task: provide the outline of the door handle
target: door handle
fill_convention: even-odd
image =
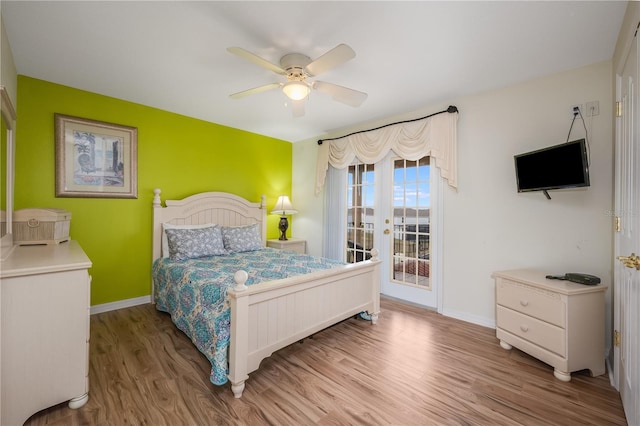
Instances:
[[[636,268],[634,269],[640,270],[640,256],[638,256],[634,253],[630,253],[632,254],[629,256],[618,256],[617,259],[621,261],[624,265],[625,267],[632,268]]]
[[[388,229],[386,229],[382,232],[386,235],[390,233],[390,230]]]

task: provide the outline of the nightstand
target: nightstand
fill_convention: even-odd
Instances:
[[[306,254],[306,240],[291,238],[287,240],[271,239],[267,240],[267,246],[272,248],[279,249],[294,251],[302,254]]]
[[[554,367],[554,377],[567,382],[571,380],[571,372],[589,368],[592,377],[606,373],[604,352],[605,332],[605,301],[606,285],[582,285],[570,282],[546,279],[546,272],[528,270],[493,272],[496,283],[496,334],[502,348],[509,350],[513,346]]]

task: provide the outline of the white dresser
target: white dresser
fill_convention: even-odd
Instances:
[[[90,277],[88,271],[92,263],[77,242],[70,241],[56,245],[22,246],[15,247],[9,257],[0,264],[1,316],[1,371],[2,425],[22,425],[33,413],[68,400],[70,408],[78,408],[88,401]]]
[[[532,270],[512,270],[495,272],[491,275],[496,280],[496,335],[500,340],[500,345],[507,350],[515,347],[554,367],[554,376],[563,381],[571,381],[571,372],[588,369],[593,377],[605,373],[605,299],[606,285],[583,285],[566,281],[545,279],[548,273]]]

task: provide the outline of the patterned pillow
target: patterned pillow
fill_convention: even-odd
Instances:
[[[163,223],[162,226],[163,228],[161,242],[162,246],[161,248],[161,252],[162,257],[167,258],[169,257],[169,249],[167,237],[165,230],[169,229],[191,229],[211,227],[216,225],[212,223],[193,225],[194,224],[181,225],[177,225],[169,223]]]
[[[222,235],[225,249],[232,253],[237,252],[243,252],[256,250],[264,248],[258,224],[253,224],[253,225],[230,227],[222,227]]]
[[[181,260],[201,257],[228,254],[224,247],[220,227],[216,225],[204,228],[180,229],[165,229],[167,235],[169,250],[169,257],[173,260]]]

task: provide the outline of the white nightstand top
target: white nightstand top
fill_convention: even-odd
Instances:
[[[290,238],[286,240],[272,239],[267,240],[267,246],[272,248],[289,250],[304,254],[306,253],[306,240],[298,239],[294,238]]]

